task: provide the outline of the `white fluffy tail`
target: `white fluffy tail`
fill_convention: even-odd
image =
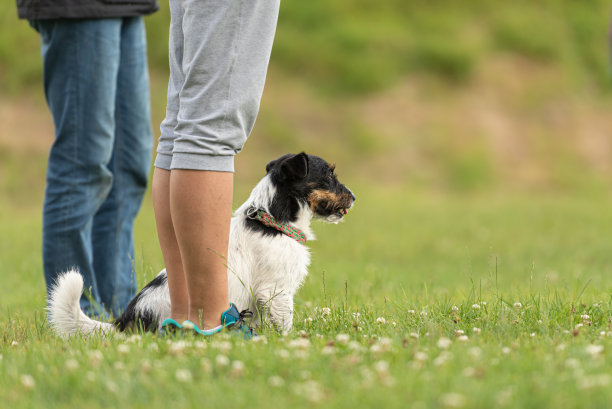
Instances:
[[[102,334],[107,334],[115,329],[112,324],[94,320],[85,315],[80,307],[80,300],[83,289],[83,279],[80,273],[75,270],[71,270],[59,276],[51,291],[49,299],[48,311],[50,324],[56,334],[63,338],[68,338],[77,334],[90,335],[97,333]]]

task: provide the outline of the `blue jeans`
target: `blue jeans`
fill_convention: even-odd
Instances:
[[[55,140],[49,155],[43,213],[43,267],[48,292],[58,274],[72,268],[78,268],[94,300],[117,317],[137,291],[134,267],[133,221],[140,207],[147,184],[153,143],[150,119],[149,82],[147,65],[145,29],[142,17],[129,18],[76,20],[43,20],[31,21],[32,26],[41,34],[45,93],[55,126]],[[86,297],[82,297],[81,306],[88,313],[98,315],[105,312],[96,310]]]

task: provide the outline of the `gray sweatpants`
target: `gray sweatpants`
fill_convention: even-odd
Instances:
[[[258,111],[271,51],[278,15],[280,0],[169,0],[171,16],[169,46],[170,75],[168,89],[166,117],[162,122],[155,166],[164,169],[193,169],[198,170],[233,171],[234,157],[242,148],[253,127]]]

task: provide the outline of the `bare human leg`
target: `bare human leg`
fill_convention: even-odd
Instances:
[[[221,324],[221,315],[229,306],[228,293],[227,264],[228,247],[233,191],[233,172],[228,172],[174,169],[170,171],[169,195],[170,213],[184,273],[183,277],[188,297],[188,319],[203,329],[213,328]],[[169,285],[176,284],[175,289],[175,296],[182,297],[177,301],[183,309],[184,296],[181,279],[175,275],[169,278]],[[172,284],[170,280],[179,278]]]

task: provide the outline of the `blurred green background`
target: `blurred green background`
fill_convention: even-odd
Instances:
[[[427,280],[445,288],[471,287],[470,278],[493,280],[499,253],[510,285],[520,280],[526,286],[537,272],[543,287],[554,276],[578,289],[593,276],[599,289],[606,288],[612,263],[604,235],[611,225],[610,190],[612,179],[612,107],[608,33],[610,5],[606,1],[520,0],[502,4],[491,0],[452,1],[448,0],[333,0],[282,1],[278,28],[259,118],[244,151],[237,157],[235,206],[243,202],[269,160],[287,152],[308,151],[336,163],[339,176],[359,197],[356,208],[343,226],[317,226],[322,241],[313,243],[313,275],[302,294],[306,300],[320,295],[322,280],[342,293],[347,275],[367,299],[372,285],[380,290],[407,288]],[[40,283],[34,293],[44,304],[40,268],[40,218],[47,151],[53,140],[53,127],[42,93],[39,37],[26,22],[17,19],[14,0],[0,2],[0,205],[5,241],[0,254]],[[162,0],[160,11],[147,18],[154,130],[156,136],[165,111],[167,73],[168,3]],[[150,202],[147,196],[137,227],[137,267],[149,277],[161,265]],[[26,254],[12,252],[14,246],[28,250]]]
[[[368,183],[459,191],[486,189],[599,189],[609,185],[612,176],[611,117],[608,32],[609,6],[605,1],[576,2],[556,0],[534,2],[518,0],[502,7],[492,0],[451,1],[359,0],[311,1],[283,1],[269,75],[259,118],[251,139],[239,159],[237,177],[248,185],[260,175],[260,171],[251,178],[240,173],[259,170],[267,159],[290,151],[307,150],[337,162],[340,172]],[[1,190],[18,194],[11,164],[27,154],[29,164],[42,162],[52,138],[51,124],[41,93],[41,62],[38,36],[25,21],[17,20],[14,1],[4,1],[0,6],[0,118],[4,124],[0,130]],[[167,75],[167,34],[169,17],[167,1],[161,1],[161,11],[147,18],[154,120],[152,125],[156,131],[164,113]],[[21,175],[32,189],[40,184],[39,169],[30,169],[31,175]]]

